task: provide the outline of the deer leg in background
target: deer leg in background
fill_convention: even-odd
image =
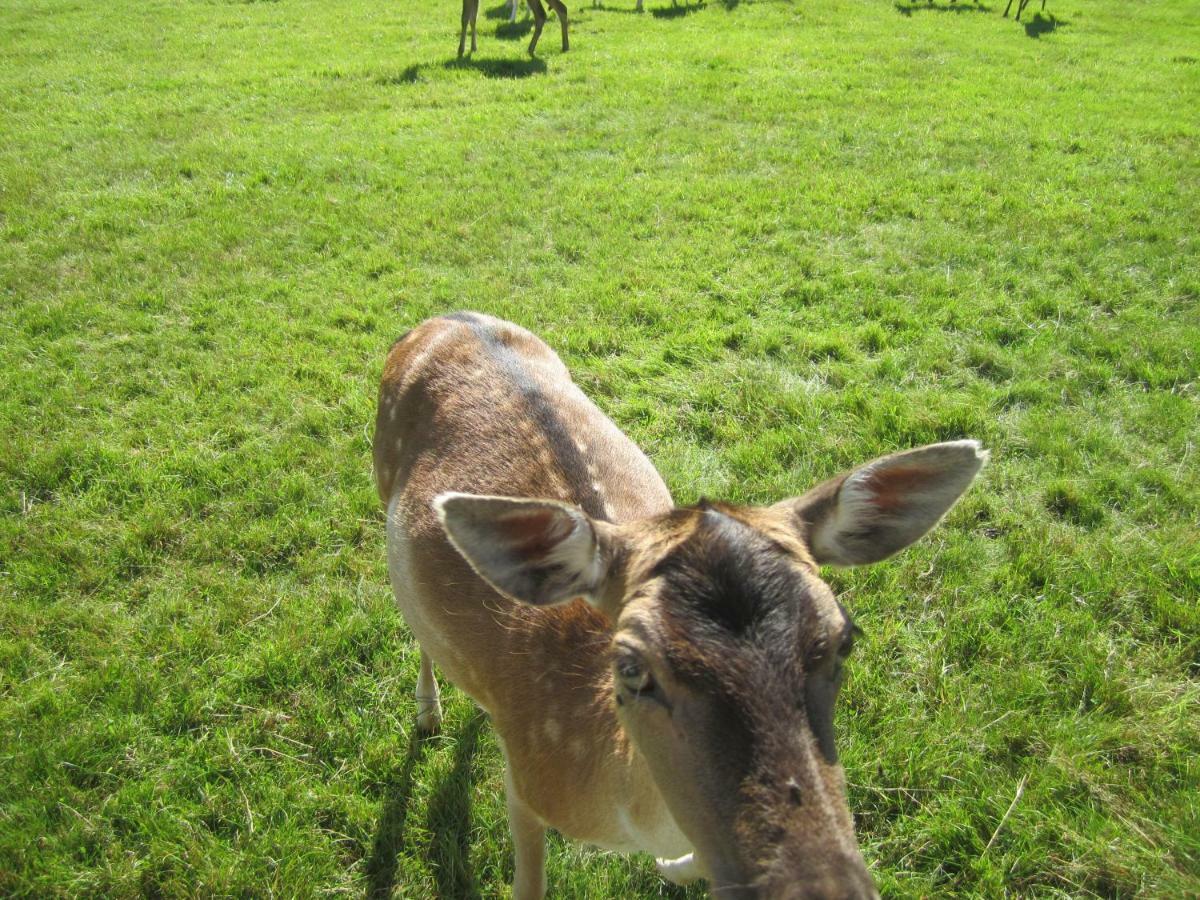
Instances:
[[[544,8],[540,0],[528,0],[528,4],[534,17],[534,32],[528,50],[530,56],[534,55],[537,43],[540,37],[547,16]]]
[[[466,34],[470,18],[470,13],[472,0],[463,0],[462,9],[460,39],[457,56],[461,59],[464,55]]]
[[[462,22],[458,55],[460,59],[464,54],[466,33],[469,24],[471,35],[471,54],[477,51],[476,32],[476,22],[479,4],[479,0],[463,0]]]
[[[565,52],[569,50],[568,33],[568,10],[562,0],[547,0],[548,5],[556,12],[560,22],[562,33],[562,51]]]

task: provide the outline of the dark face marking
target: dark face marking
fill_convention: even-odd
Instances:
[[[784,852],[804,858],[798,869],[831,855],[848,854],[848,865],[860,867],[833,739],[833,710],[841,675],[841,661],[852,639],[853,624],[801,554],[741,518],[735,508],[706,504],[672,514],[690,519],[691,532],[653,567],[649,578],[658,584],[659,648],[679,693],[688,695],[689,722],[677,721],[675,727],[688,732],[692,746],[706,747],[700,769],[693,776],[703,779],[718,821],[730,823],[738,861],[732,868],[753,879],[772,868]]]
[[[807,575],[791,551],[767,535],[736,518],[731,511],[703,503],[691,514],[699,516],[691,534],[656,565],[650,576],[661,579],[662,608],[667,637],[667,656],[680,678],[714,683],[709,686],[750,691],[752,685],[739,685],[739,668],[768,669],[773,679],[784,678],[793,683],[793,693],[801,688],[806,664],[825,654],[831,639],[827,617],[819,607],[817,580]]]

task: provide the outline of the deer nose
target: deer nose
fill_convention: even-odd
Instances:
[[[790,871],[775,873],[755,896],[768,900],[879,900],[880,895],[861,858],[839,854],[819,861],[809,861],[803,866]]]

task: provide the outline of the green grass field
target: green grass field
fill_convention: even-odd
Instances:
[[[939,531],[898,560],[828,576],[865,631],[838,711],[839,738],[864,855],[886,896],[1180,896],[1200,894],[1200,239],[1200,6],[1189,0],[1052,0],[1042,18],[1002,19],[1002,4],[897,7],[889,0],[732,0],[677,8],[662,0],[573,3],[572,52],[562,56],[552,19],[535,62],[523,54],[530,22],[508,27],[498,1],[484,5],[477,57],[455,64],[459,10],[453,0],[280,0],[276,2],[5,0],[0,30],[0,894],[21,896],[352,895],[459,898],[506,895],[512,871],[498,750],[486,721],[452,688],[442,736],[413,739],[415,648],[391,601],[368,453],[377,380],[389,342],[426,315],[466,307],[503,315],[534,329],[558,349],[583,386],[656,462],[679,500],[774,501],[874,455],[943,438],[979,437],[994,451],[992,465]],[[553,837],[551,897],[702,897],[661,884],[648,858],[605,855]]]

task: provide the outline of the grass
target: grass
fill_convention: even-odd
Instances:
[[[527,32],[484,10],[477,58],[456,63],[457,8],[410,3],[10,0],[0,21],[0,828],[0,894],[22,896],[332,895],[503,896],[512,873],[498,751],[485,720],[451,689],[443,737],[413,740],[414,645],[390,601],[368,451],[375,386],[389,341],[428,314],[473,307],[521,321],[558,348],[585,388],[657,462],[678,498],[770,502],[879,453],[943,438],[978,436],[995,452],[981,482],[934,536],[892,563],[828,576],[865,630],[838,712],[839,739],[864,853],[886,896],[1179,896],[1200,894],[1200,574],[1198,136],[1200,9],[1185,0],[1107,4],[1054,0],[1038,24],[1001,19],[998,8],[842,0],[692,4],[575,4],[571,54],[559,55],[552,21],[536,62],[522,56]],[[647,858],[609,856],[554,838],[549,878],[555,897],[700,896],[663,887]]]

